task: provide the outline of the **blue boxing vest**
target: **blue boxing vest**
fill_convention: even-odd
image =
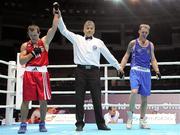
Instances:
[[[148,68],[150,68],[151,56],[151,46],[150,41],[147,47],[144,47],[140,46],[138,41],[136,38],[136,42],[134,46],[132,51],[131,62],[131,67],[138,66]]]

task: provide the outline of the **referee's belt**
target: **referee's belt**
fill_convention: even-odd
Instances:
[[[79,65],[78,63],[77,67],[83,69],[88,69],[86,70],[91,69],[99,69],[99,67],[92,65]]]
[[[47,67],[45,66],[27,66],[25,69],[25,71],[34,72],[47,72]]]
[[[130,68],[133,70],[135,70],[145,72],[150,72],[150,69],[148,68],[143,67],[139,66],[135,66]]]

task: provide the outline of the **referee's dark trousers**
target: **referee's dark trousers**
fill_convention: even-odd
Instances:
[[[89,68],[84,66],[78,65],[78,66],[75,71],[75,75],[76,83],[75,87],[76,95],[75,93],[76,103],[76,119],[77,121],[75,125],[78,127],[78,126],[82,126],[83,127],[85,123],[84,122],[83,120],[84,116],[84,103],[85,93],[86,89],[90,90],[93,103],[95,114],[96,122],[98,127],[105,124],[105,122],[102,113],[101,98],[101,94],[100,77],[100,70],[98,67],[92,66],[92,67],[90,66]]]

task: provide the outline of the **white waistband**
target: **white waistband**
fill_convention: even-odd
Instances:
[[[139,66],[133,66],[135,67],[131,67],[131,69],[144,72],[150,72],[150,69],[148,68],[143,67]]]
[[[25,70],[25,71],[34,72],[47,72],[47,67],[45,66],[27,66]]]

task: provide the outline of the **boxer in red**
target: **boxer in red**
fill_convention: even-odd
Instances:
[[[36,25],[30,25],[28,28],[28,35],[30,39],[30,40],[22,44],[19,58],[20,60],[20,64],[25,64],[25,70],[23,78],[23,101],[21,107],[21,122],[20,127],[18,131],[18,134],[22,134],[26,133],[27,128],[27,124],[26,124],[28,112],[29,101],[33,101],[38,100],[40,105],[40,116],[39,131],[42,132],[47,132],[47,130],[45,126],[45,118],[47,110],[47,100],[51,100],[51,92],[49,75],[47,70],[47,66],[49,62],[48,59],[48,55],[49,45],[54,36],[56,32],[59,18],[59,15],[60,11],[54,7],[53,10],[54,17],[52,26],[44,37],[40,38],[40,28]]]

